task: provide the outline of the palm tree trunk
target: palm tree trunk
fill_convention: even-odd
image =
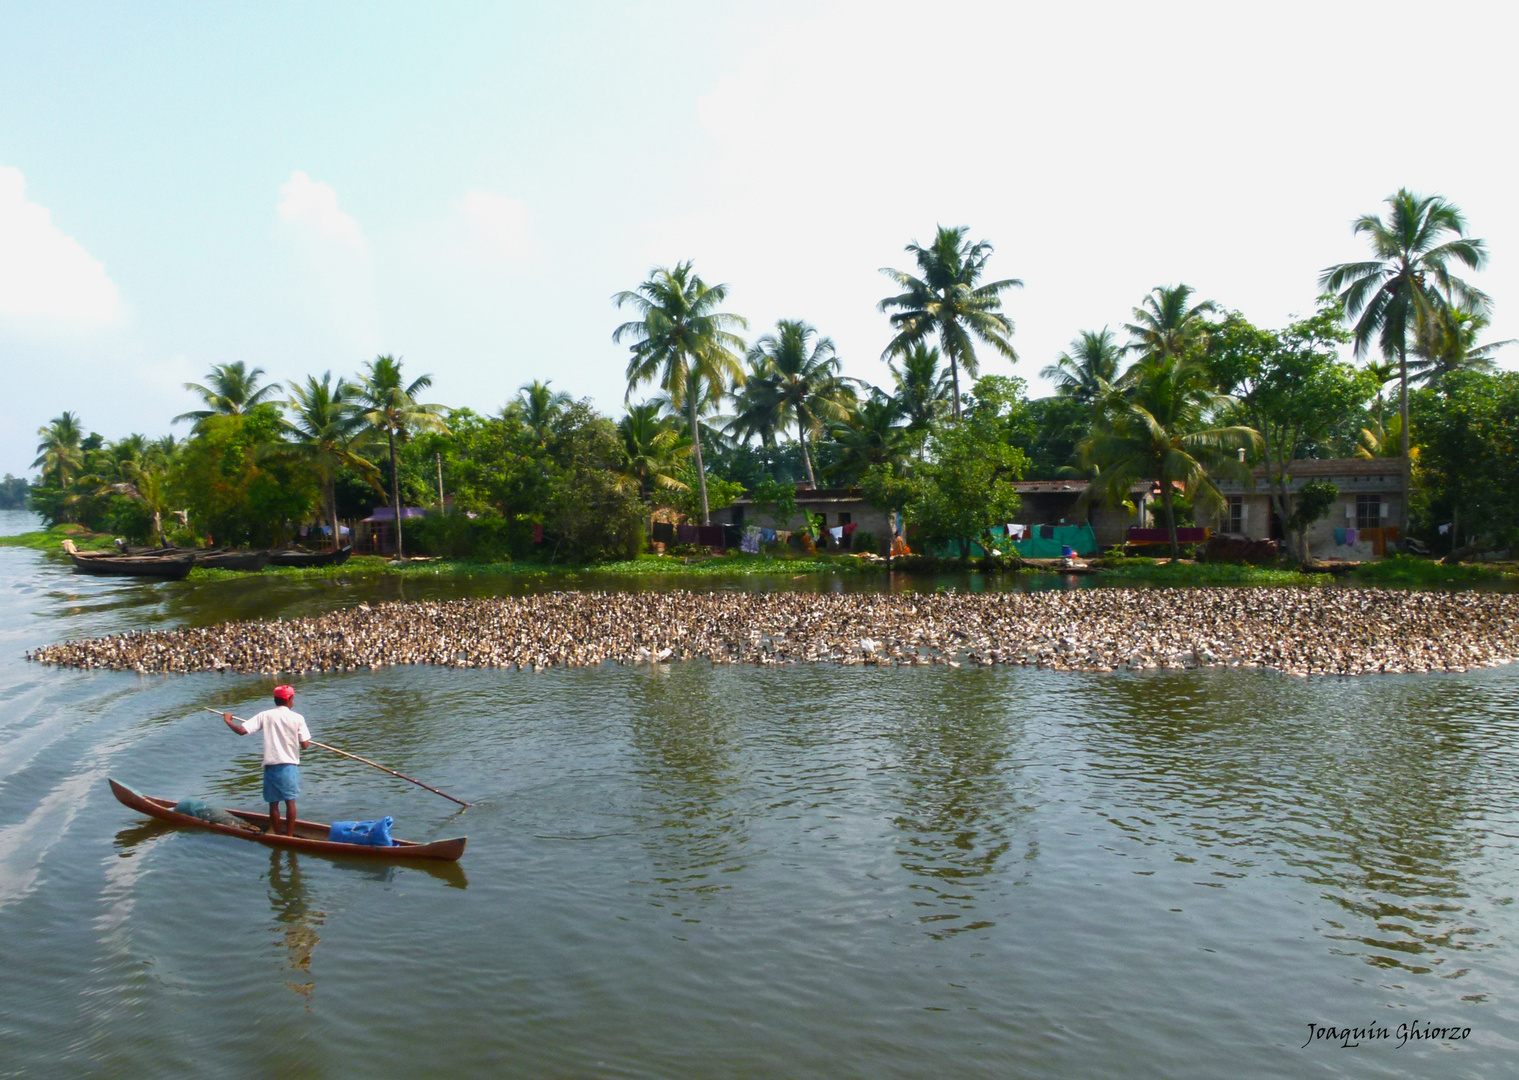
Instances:
[[[400,560],[403,556],[401,507],[399,493],[397,460],[394,429],[387,429],[389,448],[389,457],[392,475],[392,493],[395,516],[396,546],[396,559]]]
[[[960,391],[958,377],[958,366],[956,358],[951,354],[950,358],[952,378],[952,416],[954,421],[958,423],[961,418],[961,410]]]
[[[689,411],[693,442],[693,448],[698,476],[703,525],[710,525],[710,517],[708,496],[697,416],[695,395],[691,394],[689,404]]]
[[[1174,503],[1174,494],[1169,480],[1161,480],[1163,507],[1166,517],[1172,560],[1179,559],[1179,546],[1175,522]]]
[[[332,531],[333,550],[337,550],[341,545],[335,498],[335,480],[334,476],[329,476],[326,481],[325,492],[329,521]]]
[[[1401,430],[1400,436],[1402,465],[1402,495],[1399,513],[1399,546],[1407,545],[1411,472],[1406,343],[1400,343],[1399,351],[1400,365],[1400,408]]]
[[[805,470],[810,487],[815,490],[817,487],[804,426],[799,416],[798,421],[798,434]]]

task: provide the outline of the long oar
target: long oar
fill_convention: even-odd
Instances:
[[[311,739],[311,745],[316,746],[342,756],[353,759],[416,785],[452,801],[464,807],[469,807],[474,804],[466,802],[422,782],[364,758]],[[224,711],[206,707],[202,708],[222,716]],[[240,723],[247,723],[242,718],[233,716]]]

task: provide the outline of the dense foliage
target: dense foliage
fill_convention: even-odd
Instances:
[[[746,320],[725,310],[728,286],[704,282],[689,262],[652,270],[645,282],[612,298],[634,317],[612,333],[629,348],[627,410],[615,420],[535,379],[500,409],[445,408],[422,400],[432,381],[381,355],[350,377],[312,376],[284,387],[235,362],[185,387],[202,405],[177,418],[192,425],[184,438],[102,440],[67,411],[40,430],[35,484],[8,476],[0,487],[0,507],[26,500],[54,523],[73,522],[140,541],[269,545],[313,529],[325,536],[389,503],[408,552],[452,558],[627,559],[645,546],[650,513],[662,510],[697,523],[746,494],[778,520],[801,523],[796,485],[856,488],[901,518],[930,549],[959,548],[1019,514],[1018,479],[1082,480],[1089,504],[1124,505],[1157,481],[1159,520],[1172,529],[1221,504],[1217,481],[1263,475],[1276,514],[1305,556],[1304,532],[1333,503],[1332,484],[1288,490],[1293,460],[1384,455],[1412,462],[1411,534],[1436,550],[1519,545],[1519,375],[1499,371],[1493,359],[1508,342],[1478,342],[1489,323],[1489,299],[1450,271],[1481,268],[1487,253],[1452,203],[1399,191],[1384,217],[1361,217],[1353,229],[1371,242],[1373,258],[1326,269],[1317,310],[1279,329],[1263,328],[1180,285],[1156,287],[1115,330],[1084,330],[1042,372],[1056,392],[1032,400],[1022,379],[978,372],[981,352],[1016,361],[1012,321],[1001,308],[1018,279],[987,279],[993,248],[961,228],[939,228],[928,245],[908,244],[915,271],[886,270],[899,291],[879,302],[890,328],[883,387],[847,377],[834,342],[802,319],[784,319],[746,343]],[[1410,411],[1389,410],[1391,383]],[[431,517],[402,517],[402,507],[423,507]],[[855,547],[891,540],[854,535]],[[630,401],[646,383],[656,396]]]

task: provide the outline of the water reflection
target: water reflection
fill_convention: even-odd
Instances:
[[[294,852],[276,848],[271,850],[267,877],[269,897],[276,925],[275,929],[286,952],[286,969],[294,975],[285,984],[287,988],[309,1001],[314,991],[314,979],[310,977],[313,953],[320,940],[317,930],[325,922],[326,914],[314,907],[302,878],[301,857]]]
[[[1016,792],[1009,782],[1020,774],[1009,768],[1021,739],[1022,720],[988,704],[983,673],[969,673],[961,680],[930,678],[893,734],[903,785],[900,811],[892,821],[901,834],[897,851],[904,869],[919,879],[913,884],[920,921],[934,938],[990,927],[980,892],[1008,875],[1003,860],[1014,847],[1021,821],[1031,810],[1028,791]],[[1023,840],[1024,875],[1039,852],[1036,839]]]
[[[1109,808],[1110,821],[1141,846],[1168,848],[1177,862],[1201,855],[1201,884],[1225,887],[1235,880],[1270,871],[1268,861],[1287,865],[1343,914],[1326,920],[1323,931],[1339,951],[1377,967],[1423,973],[1460,963],[1459,954],[1496,945],[1471,897],[1462,869],[1477,863],[1491,837],[1472,824],[1480,815],[1479,793],[1504,780],[1469,743],[1470,716],[1458,704],[1471,685],[1437,679],[1406,679],[1379,711],[1367,708],[1367,689],[1350,680],[1309,683],[1267,675],[1245,680],[1208,673],[1168,673],[1162,676],[1096,681],[1082,689],[1105,700],[1107,718],[1085,722],[1093,774],[1100,778],[1097,802]],[[1127,804],[1128,814],[1113,812],[1114,804]]]
[[[633,771],[650,798],[645,847],[655,862],[655,903],[679,905],[672,913],[697,923],[682,902],[692,897],[705,898],[728,887],[716,875],[743,870],[742,847],[749,840],[745,814],[730,797],[741,784],[735,765],[735,719],[712,692],[711,680],[697,677],[694,667],[672,672],[668,665],[659,665],[633,680],[633,709],[628,728],[635,757]]]

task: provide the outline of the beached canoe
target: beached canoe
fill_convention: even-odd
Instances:
[[[270,552],[265,550],[199,549],[193,551],[196,566],[212,569],[255,572],[263,569],[270,559]]]
[[[78,551],[72,540],[65,539],[62,546],[78,572],[95,575],[144,576],[175,580],[186,577],[195,564],[194,554],[148,554],[138,555],[107,553],[87,553]]]
[[[352,549],[350,544],[334,550],[312,551],[296,548],[273,551],[269,559],[269,565],[280,567],[320,567],[341,565],[349,558]]]
[[[286,848],[319,854],[362,857],[368,859],[457,861],[465,850],[467,837],[460,837],[425,843],[397,840],[390,848],[327,841],[330,826],[297,819],[295,836],[267,832],[269,815],[235,810],[227,811],[248,827],[223,825],[175,812],[175,801],[144,796],[113,780],[108,780],[113,794],[124,805],[156,819],[177,825],[204,829],[264,844],[271,847]]]

